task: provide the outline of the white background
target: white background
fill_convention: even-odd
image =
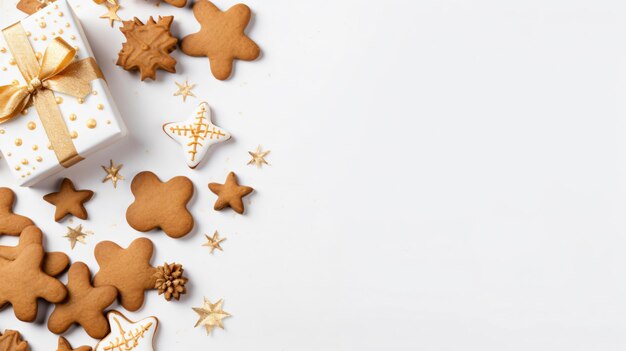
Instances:
[[[264,51],[258,62],[237,62],[234,77],[223,83],[211,77],[207,59],[188,57],[176,50],[177,75],[159,72],[157,82],[140,82],[139,77],[114,65],[124,36],[98,17],[105,9],[88,1],[73,1],[130,132],[129,138],[33,189],[16,189],[4,162],[0,168],[0,182],[20,193],[16,211],[30,215],[46,232],[48,249],[66,251],[74,261],[83,260],[96,272],[93,248],[99,240],[113,240],[125,246],[140,235],[152,238],[157,248],[153,264],[171,261],[183,262],[192,281],[189,293],[182,301],[168,303],[151,291],[144,308],[128,317],[158,316],[162,324],[156,340],[157,350],[624,350],[626,341],[626,5],[621,1],[546,0],[314,1],[247,1],[255,15],[248,32]],[[138,234],[124,220],[125,208],[133,201],[128,187],[134,174],[147,168],[164,178],[185,174],[195,182],[196,195],[190,206],[198,224],[193,233],[178,241],[160,232]],[[196,82],[195,94],[213,105],[214,122],[234,134],[233,141],[216,146],[198,170],[188,170],[178,148],[160,129],[164,122],[186,118],[200,100],[174,98],[175,80]],[[72,250],[62,237],[69,222],[53,223],[53,208],[41,199],[63,175],[71,177],[80,188],[93,189],[97,196],[87,205],[91,219],[82,223],[96,234]],[[241,183],[255,187],[244,216],[211,210],[215,197],[206,186],[211,181],[222,182],[230,169],[240,174]],[[190,10],[138,0],[121,0],[123,19],[175,14],[174,34],[180,38],[199,29]],[[226,328],[207,337],[202,329],[193,329],[197,317],[190,307],[200,306],[203,296],[225,299]],[[19,329],[36,351],[53,349],[57,339],[41,324],[20,324],[8,308],[0,312],[0,328]],[[111,158],[123,164],[126,178],[116,189],[100,182],[104,174],[100,168]],[[248,155],[259,144],[272,151],[267,160],[273,165],[259,170],[247,165]],[[217,230],[228,238],[222,251],[210,256],[203,235]],[[2,0],[0,26],[20,17],[12,0]],[[67,335],[75,346],[96,342],[76,327]],[[215,3],[224,8],[235,3],[221,0]],[[1,244],[15,242],[2,237]]]

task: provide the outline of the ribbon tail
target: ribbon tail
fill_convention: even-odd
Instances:
[[[13,85],[7,85],[5,86],[0,86],[0,124],[8,121],[17,116],[20,112],[26,108],[30,100],[30,94],[26,88]]]

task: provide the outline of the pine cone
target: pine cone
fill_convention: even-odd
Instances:
[[[157,267],[157,272],[155,273],[156,281],[155,287],[158,291],[159,295],[164,294],[165,299],[169,301],[173,298],[179,300],[181,295],[186,293],[186,289],[185,285],[189,280],[183,276],[184,272],[182,265],[174,263],[170,264],[164,262],[164,265]]]

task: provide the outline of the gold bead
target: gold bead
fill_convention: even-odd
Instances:
[[[63,102],[63,98],[61,96],[57,96],[55,99],[57,104],[61,104]]]
[[[104,105],[102,104],[98,104],[97,107],[98,110],[103,110],[104,109]]]
[[[62,28],[58,30],[59,35],[60,34],[63,34],[64,32],[64,31]]]
[[[27,37],[29,37],[33,34],[29,31],[28,31],[25,33]]]
[[[8,50],[4,47],[1,47],[0,49],[0,53],[6,53],[7,51]]]
[[[46,22],[39,22],[39,27],[41,28],[45,28],[46,26]]]
[[[47,40],[47,36],[46,35],[42,35],[41,38],[42,41],[46,41]]]
[[[70,133],[72,139],[76,139],[78,137],[78,133],[76,131],[72,131],[71,134]]]
[[[12,65],[16,65],[16,62],[14,58],[12,56],[9,60],[9,64]]]
[[[21,166],[17,165],[16,167],[15,165],[15,170],[17,171],[21,170]]]
[[[28,163],[29,163],[27,159],[22,159],[21,161],[22,165],[28,165]]]
[[[111,124],[111,120],[106,120],[106,124],[109,125]]]
[[[63,12],[59,12],[58,15],[59,17],[63,17],[64,16]]]
[[[36,123],[32,121],[31,121],[27,123],[27,128],[30,130],[34,130],[36,127]]]
[[[36,144],[32,146],[32,150],[34,151],[38,150],[38,145]]]
[[[77,119],[77,115],[75,114],[70,114],[69,116],[69,120],[71,121],[75,121]]]
[[[78,98],[78,102],[79,104],[83,104],[84,103],[84,99],[82,98]]]
[[[95,119],[91,118],[89,119],[88,119],[86,124],[87,128],[92,129],[94,129],[97,125],[97,123]]]
[[[98,92],[94,90],[93,92],[92,90],[92,95],[95,95],[93,96],[98,95]]]
[[[3,66],[1,69],[3,70],[1,71],[7,71],[7,67]]]
[[[41,156],[37,156],[36,159],[37,162],[42,162],[43,158]]]
[[[16,140],[15,138],[14,144],[17,146],[21,146],[23,142],[22,139],[18,138]]]
[[[4,129],[0,129],[0,134],[5,134],[5,130]]]
[[[21,111],[22,115],[27,115],[28,113],[28,109],[25,109]]]
[[[70,38],[71,40],[75,40],[76,38],[76,36],[75,35],[71,35]]]
[[[68,21],[65,25],[66,28],[69,28],[70,27],[70,23]]]

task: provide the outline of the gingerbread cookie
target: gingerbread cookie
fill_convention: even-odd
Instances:
[[[50,3],[55,0],[20,0],[16,6],[17,9],[29,15],[31,15],[45,7]]]
[[[68,275],[68,281],[67,285],[68,297],[63,303],[57,304],[48,321],[48,327],[50,331],[56,334],[61,334],[66,332],[70,328],[72,324],[78,324],[84,328],[88,335],[94,338],[103,338],[109,331],[109,326],[104,315],[104,310],[114,302],[117,296],[117,291],[115,287],[111,286],[102,286],[95,288],[91,285],[91,275],[88,266],[81,262],[75,262],[70,268]]]
[[[44,256],[44,251],[42,245],[32,244],[26,247],[19,255],[15,261],[0,263],[0,277],[2,277],[2,284],[0,284],[0,308],[8,303],[12,304],[16,317],[20,320],[26,322],[31,322],[36,319],[38,308],[37,300],[40,298],[52,303],[60,303],[67,296],[67,291],[64,285],[56,279],[49,276],[42,271],[41,266]]]
[[[127,40],[123,45],[118,58],[117,64],[127,70],[139,70],[140,72],[142,81],[147,78],[156,79],[156,69],[162,69],[172,73],[176,72],[175,68],[176,62],[169,54],[175,50],[178,39],[173,37],[170,32],[170,28],[173,21],[173,16],[160,17],[157,23],[151,16],[146,24],[145,24],[135,17],[133,21],[124,21],[123,25],[120,29],[125,36]]]
[[[231,75],[235,58],[250,61],[259,57],[260,50],[256,43],[246,36],[245,29],[251,18],[251,12],[247,5],[241,4],[235,5],[225,12],[220,11],[214,4],[207,0],[199,0],[194,4],[193,9],[194,14],[201,27],[199,32],[185,37],[182,41],[181,48],[184,53],[191,56],[205,56],[209,58],[212,73],[218,80],[225,80]]]
[[[235,211],[240,214],[244,214],[244,205],[242,199],[253,191],[253,188],[246,186],[239,186],[235,172],[230,172],[224,184],[215,183],[211,183],[208,185],[210,190],[218,196],[214,206],[214,209],[219,211],[227,207],[231,207]]]
[[[193,184],[187,177],[181,176],[175,177],[164,183],[153,172],[145,171],[136,175],[131,184],[131,190],[136,200],[127,208],[126,219],[130,226],[139,231],[144,232],[159,228],[172,238],[179,238],[185,236],[193,229],[194,219],[186,206],[193,196],[194,190]]]
[[[10,261],[15,260],[25,248],[32,244],[43,245],[43,233],[37,226],[29,226],[23,230],[20,236],[19,241],[17,246],[0,246],[0,257]],[[57,276],[65,271],[69,264],[69,258],[65,253],[59,252],[49,252],[45,254],[42,266],[43,272],[51,276]]]
[[[115,351],[119,350],[154,351],[154,337],[158,327],[158,319],[153,316],[143,319],[137,322],[133,322],[117,311],[109,311],[107,315],[111,329],[111,333],[101,340],[95,347],[95,351]]]
[[[69,342],[64,338],[65,337],[60,336],[58,342],[58,344],[57,351],[90,351],[93,349],[89,346],[83,346],[76,348],[78,349],[73,349]]]
[[[88,190],[76,190],[71,180],[67,178],[64,178],[61,184],[59,191],[45,195],[42,199],[56,206],[55,215],[55,221],[59,222],[63,218],[68,215],[72,215],[76,217],[84,220],[88,218],[88,214],[84,206],[84,203],[90,200],[95,192]]]
[[[157,270],[150,263],[153,253],[153,243],[148,239],[144,238],[140,238],[133,241],[127,249],[123,249],[115,243],[110,241],[103,241],[96,245],[95,250],[95,257],[100,267],[99,272],[95,275],[93,283],[94,287],[100,287],[109,285],[115,287],[119,294],[119,299],[122,306],[129,311],[136,311],[144,304],[144,291],[155,289],[156,279],[155,274]]]
[[[186,6],[187,0],[165,0],[163,1],[173,6],[181,8]]]
[[[19,215],[13,213],[13,208],[16,197],[13,191],[8,188],[0,188],[0,235],[3,234],[16,236],[20,235],[23,229],[33,224],[33,222],[27,217]]]
[[[5,330],[4,334],[0,334],[0,351],[28,351],[29,349],[28,343],[22,340],[22,338],[19,332],[11,330]]]
[[[186,162],[190,168],[195,169],[206,155],[209,148],[214,144],[228,140],[231,136],[228,132],[213,124],[211,120],[211,113],[210,106],[205,102],[201,102],[189,119],[179,122],[173,122],[163,125],[163,129],[166,134],[180,145],[181,145]]]

